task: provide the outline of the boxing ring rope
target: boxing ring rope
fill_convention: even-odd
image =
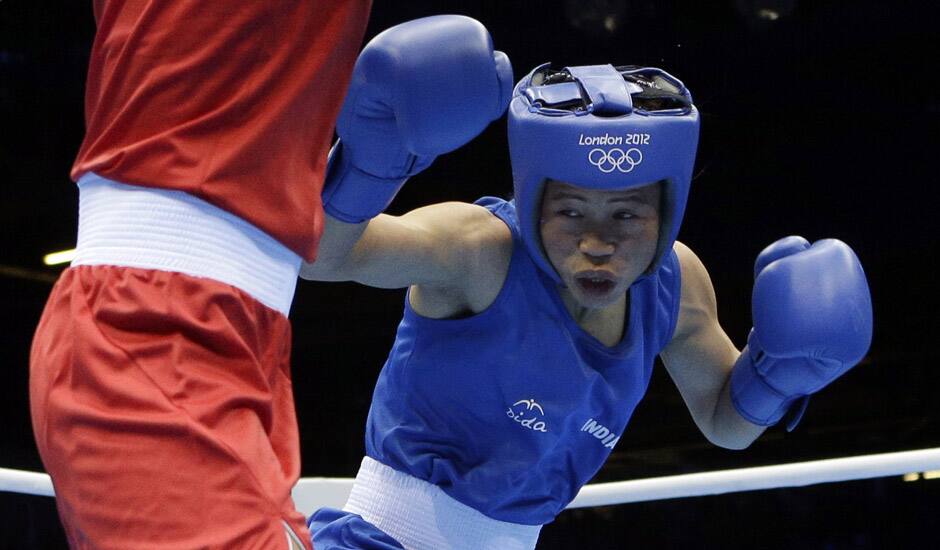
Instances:
[[[11,469],[4,468],[0,468],[0,491],[20,493],[43,496],[55,496],[50,476],[48,474]]]
[[[568,508],[593,507],[647,501],[809,485],[883,477],[935,470],[940,470],[940,448],[926,449],[803,462],[614,482],[591,484],[584,487]],[[322,506],[343,507],[354,480],[346,478],[311,478],[301,478],[292,493],[298,510],[307,515]],[[0,491],[46,496],[55,496],[48,474],[0,468]]]

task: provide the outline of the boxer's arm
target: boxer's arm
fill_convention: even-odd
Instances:
[[[738,414],[730,400],[730,375],[734,364],[740,354],[718,322],[715,293],[707,270],[696,255],[686,246],[677,241],[675,248],[681,267],[682,286],[679,316],[673,338],[661,354],[665,366],[683,398],[696,424],[707,439],[718,446],[734,449],[745,448],[763,432],[764,428],[750,423]]]
[[[312,280],[331,281],[353,281],[379,288],[401,288],[413,285],[462,293],[493,268],[503,253],[501,243],[509,243],[508,228],[485,208],[466,203],[448,202],[420,208],[401,216],[381,215],[360,224],[345,223],[328,215],[317,261],[302,265],[301,277]]]

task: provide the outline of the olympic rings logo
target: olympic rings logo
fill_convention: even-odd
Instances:
[[[608,151],[599,148],[595,148],[590,151],[588,155],[588,159],[590,163],[598,168],[602,173],[610,173],[617,170],[623,173],[629,173],[642,162],[643,158],[642,152],[636,148],[631,148],[625,151],[619,148],[613,148]]]

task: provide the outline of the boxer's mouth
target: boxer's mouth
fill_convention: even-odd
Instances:
[[[605,271],[587,271],[579,273],[575,276],[575,281],[579,288],[586,294],[593,297],[602,297],[607,295],[615,289],[616,285],[616,278],[612,273]]]

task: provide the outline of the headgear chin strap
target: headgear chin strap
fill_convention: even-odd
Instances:
[[[680,81],[660,69],[604,65],[571,67],[560,70],[552,69],[546,64],[536,68],[516,85],[510,106],[508,126],[516,208],[523,239],[532,258],[540,268],[559,283],[560,278],[545,254],[540,237],[541,200],[546,180],[550,179],[589,189],[627,189],[663,181],[663,205],[657,252],[645,275],[655,272],[677,238],[688,196],[699,132],[699,117],[689,92]]]

